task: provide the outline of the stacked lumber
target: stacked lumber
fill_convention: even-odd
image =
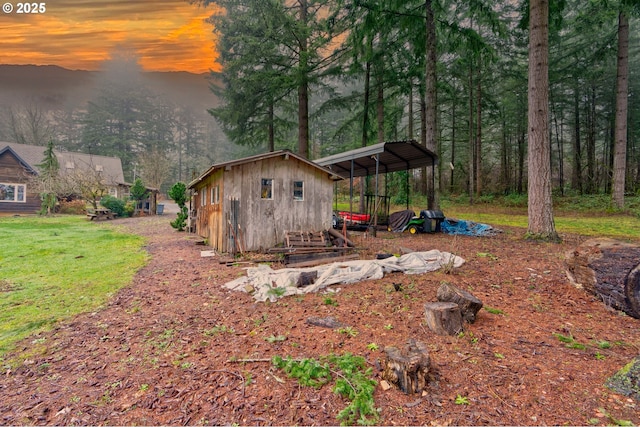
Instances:
[[[285,234],[283,247],[272,248],[268,251],[284,253],[285,263],[288,267],[308,267],[329,262],[342,261],[352,259],[358,259],[359,255],[347,254],[353,249],[353,245],[349,246],[344,245],[344,238],[338,242],[335,235],[327,231],[312,232],[306,231],[287,231]],[[338,238],[343,236],[338,233]]]

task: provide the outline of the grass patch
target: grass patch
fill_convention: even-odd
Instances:
[[[577,196],[554,197],[554,219],[557,233],[577,234],[586,236],[618,238],[624,240],[640,240],[640,229],[637,224],[640,213],[640,197],[636,196],[625,198],[626,211],[620,211],[611,207],[611,198],[607,195],[583,195]],[[512,196],[499,197],[486,197],[470,206],[468,198],[458,197],[449,197],[441,199],[441,208],[447,217],[463,219],[488,224],[498,228],[502,226],[517,227],[526,229],[528,225],[526,196]]]
[[[12,217],[0,218],[0,267],[2,274],[0,286],[0,356],[13,348],[16,342],[34,333],[49,329],[55,324],[79,313],[94,310],[102,305],[118,290],[129,283],[136,271],[147,262],[147,254],[142,248],[145,242],[143,238],[118,232],[109,227],[89,222],[83,217],[73,216],[50,217]]]

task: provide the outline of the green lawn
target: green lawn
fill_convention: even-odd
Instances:
[[[120,288],[130,283],[135,272],[147,262],[147,254],[142,248],[145,242],[143,238],[117,232],[105,225],[87,221],[83,216],[57,216],[53,217],[0,217],[0,355],[11,349],[16,342],[36,332],[50,328],[58,322],[80,313],[94,310],[102,305]]]
[[[628,197],[626,201],[628,209],[621,213],[610,207],[610,196],[604,195],[585,195],[571,197],[555,198],[554,217],[557,232],[561,234],[577,234],[598,237],[608,237],[626,240],[640,240],[640,196]],[[485,223],[498,228],[505,226],[520,227],[524,236],[528,225],[526,195],[521,195],[502,198],[486,198],[474,204],[469,204],[467,198],[442,198],[441,203],[441,209],[446,217]],[[417,215],[426,205],[426,201],[416,198],[411,208]],[[337,210],[349,211],[349,201],[343,199],[337,206]],[[390,213],[406,209],[406,206],[391,206]],[[354,211],[358,209],[357,199],[354,203]]]

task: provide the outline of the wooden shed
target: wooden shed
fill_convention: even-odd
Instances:
[[[272,247],[283,241],[287,231],[319,231],[329,229],[332,224],[333,181],[343,179],[331,171],[287,150],[281,150],[214,165],[187,186],[193,191],[192,206],[192,216],[195,212],[195,232],[208,240],[209,245],[221,252],[234,252],[238,250],[257,251]]]

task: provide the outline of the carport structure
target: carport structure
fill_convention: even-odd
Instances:
[[[353,214],[353,178],[358,177],[375,176],[375,188],[374,203],[370,205],[373,215],[372,225],[378,225],[378,206],[380,197],[378,189],[379,174],[400,171],[406,171],[418,168],[427,167],[434,168],[437,163],[437,155],[414,140],[405,140],[380,143],[317,159],[314,162],[331,170],[344,178],[350,179],[350,213]],[[435,174],[432,174],[432,182],[429,191],[435,193]],[[434,200],[434,194],[428,194],[428,200]]]

